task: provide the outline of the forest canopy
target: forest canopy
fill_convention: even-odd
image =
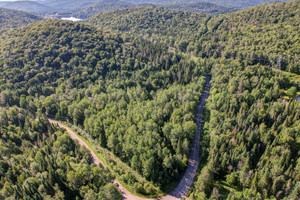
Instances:
[[[201,161],[195,183],[188,196],[193,199],[296,199],[300,195],[299,172],[300,166],[299,153],[300,105],[294,98],[300,95],[299,36],[299,0],[291,2],[267,4],[228,14],[216,16],[151,7],[120,10],[99,14],[82,23],[59,20],[40,21],[24,27],[8,30],[0,34],[0,187],[0,198],[17,198],[87,199],[94,197],[101,199],[121,199],[120,194],[112,183],[115,176],[134,193],[148,197],[155,197],[169,190],[180,180],[186,169],[196,126],[196,110],[206,82],[206,75],[211,76],[210,96],[205,107],[201,129],[200,156]],[[77,133],[97,147],[97,154],[101,148],[116,158],[108,163],[108,170],[92,164],[89,152],[70,139],[66,132],[48,123],[47,117],[62,121],[76,128]]]
[[[126,42],[119,34],[78,23],[55,20],[35,23],[29,26],[2,34],[0,38],[1,45],[0,49],[1,69],[0,106],[17,106],[28,110],[33,113],[40,112],[46,116],[69,121],[75,125],[83,128],[87,135],[93,139],[95,143],[111,151],[140,174],[153,183],[152,189],[137,185],[133,186],[139,193],[149,195],[156,192],[155,187],[161,187],[168,184],[175,179],[179,179],[186,167],[191,143],[196,126],[194,122],[196,109],[205,81],[204,65],[199,65],[197,60],[190,60],[184,55],[169,52],[161,43],[153,43],[141,38],[126,38]]]
[[[237,199],[250,198],[267,198],[274,197],[279,198],[296,199],[299,194],[299,164],[298,154],[299,150],[299,103],[294,100],[300,87],[299,49],[299,2],[292,2],[268,4],[224,15],[213,17],[176,11],[171,11],[161,8],[142,8],[111,12],[97,15],[88,20],[90,24],[123,32],[126,35],[142,36],[150,40],[163,42],[171,51],[174,49],[192,57],[202,58],[211,71],[212,80],[211,95],[208,102],[203,138],[201,144],[205,153],[202,159],[207,163],[202,169],[191,193],[191,197],[195,199],[216,198],[228,198],[232,196]],[[157,16],[163,16],[163,23],[158,23]],[[185,19],[182,25],[179,19]],[[190,31],[196,27],[199,31]],[[137,19],[133,24],[131,19]]]
[[[28,112],[24,109],[14,107],[9,108],[1,108],[0,113],[0,189],[0,199],[55,199],[59,200],[66,199],[89,199],[92,197],[105,200],[113,199],[120,200],[122,196],[112,183],[113,178],[109,171],[90,163],[92,158],[88,150],[82,147],[71,139],[69,135],[63,130],[57,128],[50,125],[47,119],[40,115],[36,116],[28,117]]]

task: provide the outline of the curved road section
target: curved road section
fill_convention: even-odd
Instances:
[[[199,163],[199,155],[200,143],[201,127],[202,117],[204,106],[209,95],[209,78],[207,75],[207,81],[199,104],[197,110],[196,122],[197,128],[193,142],[192,147],[191,153],[187,170],[177,187],[169,194],[165,196],[158,198],[145,198],[137,196],[131,193],[127,190],[116,180],[115,181],[119,187],[124,199],[133,200],[177,200],[182,198],[186,196],[190,189],[193,183]],[[89,147],[86,143],[82,140],[70,129],[66,126],[54,120],[49,119],[50,124],[56,124],[60,127],[65,129],[73,140],[77,140],[81,146],[86,147],[90,152],[93,158],[93,162],[97,165],[100,164],[106,167],[104,164]]]
[[[200,138],[201,130],[202,116],[204,108],[204,106],[209,95],[209,78],[207,75],[207,81],[200,102],[198,106],[196,120],[197,129],[195,133],[195,135],[192,146],[192,150],[190,155],[189,162],[187,170],[185,174],[182,178],[179,184],[169,195],[178,199],[185,197],[185,196],[189,191],[194,181],[194,178],[196,174],[199,163]]]

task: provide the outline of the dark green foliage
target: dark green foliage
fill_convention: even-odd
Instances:
[[[299,88],[299,56],[298,48],[299,22],[299,1],[294,2],[278,3],[260,6],[230,14],[214,17],[166,10],[162,8],[143,8],[112,12],[98,15],[87,21],[101,27],[121,31],[126,35],[132,34],[165,43],[171,51],[175,49],[194,57],[202,57],[206,67],[211,68],[212,82],[211,96],[208,107],[210,111],[210,117],[206,128],[204,140],[211,142],[207,144],[208,161],[207,165],[202,171],[195,186],[192,196],[197,199],[214,198],[232,199],[255,198],[259,199],[272,197],[296,199],[299,189],[299,161],[298,157],[299,151],[299,120],[299,103],[293,100],[287,101],[285,95],[294,98]],[[175,23],[178,18],[184,21],[185,26],[181,26],[181,22]],[[188,31],[193,29],[198,26],[198,31]],[[132,23],[132,18],[137,20]],[[286,95],[283,91],[287,91]],[[287,71],[292,73],[282,72]]]
[[[160,7],[149,7],[147,8],[141,8],[121,10],[99,14],[87,20],[86,22],[93,25],[135,35],[152,40],[158,41],[165,44],[169,47],[171,51],[176,51],[177,48],[183,51],[191,50],[188,46],[194,45],[193,41],[198,40],[201,35],[208,31],[206,24],[211,17],[209,15],[170,10]]]
[[[75,125],[83,127],[88,134],[102,146],[107,148],[138,172],[156,185],[161,187],[180,177],[186,167],[184,163],[189,152],[189,144],[193,137],[193,133],[195,129],[194,117],[196,108],[205,82],[203,65],[183,55],[170,52],[160,43],[152,43],[143,39],[136,39],[126,38],[126,41],[118,35],[83,24],[63,21],[45,21],[17,30],[2,35],[0,51],[1,65],[0,71],[1,75],[0,105],[5,106],[17,105],[34,111],[38,110],[48,116],[70,121]],[[149,195],[156,191],[146,189],[147,185],[143,186],[136,185],[142,194]]]
[[[269,4],[248,9],[234,13],[214,18],[208,22],[209,33],[201,39],[201,43],[206,44],[201,46],[202,50],[199,52],[201,56],[211,57],[211,56],[237,59],[250,65],[259,64],[269,66],[273,68],[280,69],[298,74],[300,74],[299,59],[298,42],[297,38],[300,33],[299,28],[299,20],[300,15],[298,11],[299,9],[299,1],[293,1],[293,2]],[[211,41],[215,41],[212,45]],[[202,49],[207,49],[206,51]]]
[[[212,77],[210,96],[207,106],[201,144],[202,148],[201,157],[203,167],[191,195],[196,199],[265,199],[269,198],[288,199],[296,199],[299,195],[299,103],[293,99],[299,90],[299,1],[264,5],[230,14],[215,16],[170,10],[162,8],[140,8],[110,12],[98,15],[88,20],[88,23],[105,28],[105,30],[82,24],[56,20],[36,23],[24,28],[4,33],[0,37],[0,107],[13,107],[1,115],[1,127],[8,127],[13,124],[36,140],[43,136],[37,133],[45,133],[48,129],[35,121],[30,126],[25,117],[19,113],[15,106],[21,107],[31,114],[40,113],[50,117],[68,121],[81,128],[94,142],[111,151],[134,170],[147,179],[148,183],[142,184],[122,168],[120,180],[131,186],[135,192],[145,195],[157,195],[158,190],[178,179],[185,169],[195,126],[195,112],[205,81],[204,74],[209,71]],[[22,189],[27,193],[41,195],[34,179],[28,179],[24,187],[18,186],[14,189],[10,184],[2,183],[2,190],[8,194],[21,195]],[[90,184],[82,175],[87,168],[78,169],[67,177],[69,189],[61,189],[65,192]],[[113,199],[119,195],[111,184],[106,185],[103,193],[82,189],[86,198],[98,195]],[[74,151],[74,146],[67,136],[59,135],[54,141],[60,140],[55,147],[67,155]],[[22,154],[23,149],[14,148],[22,143],[22,138],[12,137],[10,154]],[[1,162],[1,166],[11,180],[18,181],[13,169],[9,170],[7,163]],[[56,192],[56,172],[49,170],[52,189]],[[40,153],[35,159],[43,159]],[[117,165],[110,161],[111,168]],[[81,192],[74,194],[83,197]],[[62,193],[58,192],[57,200]],[[107,31],[108,29],[122,33]]]
[[[22,109],[13,107],[9,108],[1,108],[0,115],[1,122],[0,131],[0,199],[88,199],[92,193],[94,198],[106,200],[111,199],[121,199],[121,195],[111,183],[113,179],[108,171],[89,163],[91,163],[92,158],[88,150],[81,147],[72,140],[68,134],[51,126],[43,117],[39,116],[35,118],[24,117],[30,113]],[[15,113],[17,116],[10,114]]]
[[[74,24],[64,21],[48,21],[35,24],[26,28],[13,31],[2,35],[0,39],[2,44],[0,48],[1,53],[0,58],[2,62],[0,70],[6,87],[1,89],[13,89],[21,94],[35,96],[36,94],[48,96],[55,92],[56,82],[61,78],[70,79],[71,87],[76,87],[81,88],[97,80],[99,75],[105,76],[108,71],[116,68],[115,59],[112,58],[115,52],[120,46],[121,38],[112,34],[106,34],[102,31],[80,24]],[[47,104],[47,100],[51,103],[51,98],[47,98],[44,103]],[[19,76],[13,76],[16,72]],[[10,52],[6,55],[4,52]],[[22,37],[22,41],[18,39]],[[37,37],[32,40],[36,35]]]
[[[283,94],[281,91],[287,86],[286,77],[281,75],[279,72],[263,66],[258,65],[245,67],[237,62],[229,60],[222,64],[216,64],[212,70],[213,77],[212,82],[211,96],[208,104],[211,114],[209,123],[210,143],[208,149],[209,152],[208,165],[212,170],[212,181],[225,180],[230,187],[236,189],[235,198],[242,194],[237,191],[252,191],[247,194],[243,194],[244,198],[266,198],[271,196],[275,196],[280,199],[284,197],[291,197],[298,181],[299,166],[298,153],[300,145],[297,138],[299,138],[300,120],[299,118],[300,104],[293,100],[289,101],[281,99]],[[204,194],[209,197],[211,194],[213,184],[202,179],[206,176],[203,171],[195,185],[194,197],[201,200]],[[206,189],[211,186],[210,190]]]
[[[293,1],[293,2],[269,4],[248,9],[230,14],[212,17],[201,14],[167,10],[162,8],[143,8],[115,11],[97,15],[86,21],[89,23],[101,27],[137,35],[152,40],[158,40],[166,44],[171,50],[178,49],[196,56],[204,58],[216,58],[237,59],[250,65],[260,64],[295,73],[300,74],[298,49],[299,21],[299,1]]]

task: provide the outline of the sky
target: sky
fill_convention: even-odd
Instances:
[[[0,2],[3,1],[22,1],[20,0],[0,0]],[[31,1],[39,1],[37,0],[28,0]]]

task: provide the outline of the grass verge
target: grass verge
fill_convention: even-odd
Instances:
[[[116,178],[120,184],[130,192],[135,195],[140,197],[149,198],[156,198],[165,195],[165,193],[144,178],[140,176],[137,172],[131,169],[128,165],[124,163],[112,153],[106,149],[100,146],[95,144],[89,138],[89,140],[82,136],[83,135],[78,134],[78,129],[81,133],[85,132],[78,127],[75,127],[68,123],[60,121],[57,121],[60,123],[66,126],[78,136],[81,140],[85,142],[88,146],[104,164],[107,168]],[[137,183],[138,183],[142,185],[142,186],[146,185],[146,184],[152,188],[151,192],[152,191],[157,191],[153,193],[155,194],[147,195],[143,194],[136,191],[137,189],[124,181],[126,177],[129,173],[131,176],[135,181],[132,182]]]

